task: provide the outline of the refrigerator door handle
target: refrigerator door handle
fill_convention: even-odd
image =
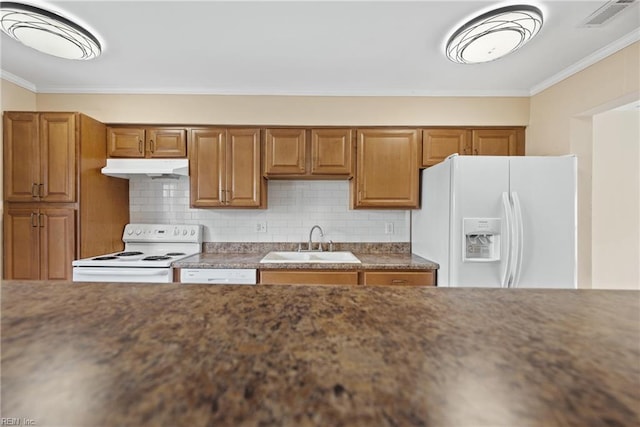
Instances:
[[[515,249],[516,257],[514,261],[514,272],[513,287],[517,287],[519,283],[521,274],[523,257],[524,239],[523,221],[521,204],[517,192],[512,192],[512,197],[515,213],[515,219],[514,226],[517,237],[517,246]]]
[[[504,288],[509,287],[509,281],[511,274],[511,255],[513,214],[509,198],[508,193],[504,192],[502,194],[502,200],[506,225],[506,233],[503,240],[505,248],[504,250],[505,258],[503,261],[504,269],[501,276],[501,287]]]

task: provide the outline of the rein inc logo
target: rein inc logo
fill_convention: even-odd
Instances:
[[[0,420],[0,426],[33,426],[37,425],[36,420],[28,418],[10,417],[2,417]]]

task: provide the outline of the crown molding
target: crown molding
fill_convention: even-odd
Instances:
[[[350,90],[317,92],[313,91],[285,91],[281,89],[253,91],[248,91],[228,89],[196,88],[147,88],[143,89],[137,88],[102,88],[98,87],[88,88],[48,87],[39,87],[38,93],[57,94],[96,94],[119,95],[123,94],[132,95],[208,95],[231,96],[298,96],[321,97],[529,97],[529,91],[525,89],[521,90],[473,90],[469,91],[455,90],[440,90],[436,91],[426,90],[400,91],[396,90],[388,91],[354,91]]]
[[[594,64],[636,42],[640,40],[640,29],[636,29],[612,43],[602,48],[560,72],[532,87],[528,96],[533,96]]]
[[[0,69],[0,76],[1,78],[17,85],[34,93],[38,93],[37,88],[35,84],[15,75],[4,70]]]

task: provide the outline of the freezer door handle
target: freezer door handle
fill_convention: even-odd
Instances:
[[[505,257],[504,256],[503,262],[504,268],[502,274],[501,287],[505,288],[509,286],[509,281],[511,274],[511,254],[513,214],[509,198],[508,193],[504,192],[502,194],[502,198],[504,213],[506,224],[506,232],[503,240]]]
[[[521,204],[517,192],[512,192],[512,198],[515,214],[515,229],[517,245],[515,248],[515,253],[516,257],[514,261],[514,277],[512,285],[513,287],[517,287],[519,283],[521,274],[523,257],[524,239],[523,218]]]

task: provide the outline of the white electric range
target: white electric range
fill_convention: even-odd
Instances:
[[[125,247],[123,251],[73,261],[73,282],[127,282],[150,283],[168,283],[173,282],[173,272],[172,263],[176,261],[201,252],[202,236],[202,225],[138,224],[127,224],[124,229],[123,240]]]

